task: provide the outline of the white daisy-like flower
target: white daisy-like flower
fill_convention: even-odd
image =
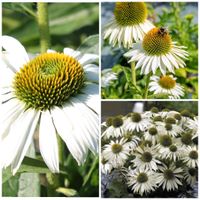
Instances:
[[[128,158],[129,152],[129,147],[126,143],[126,139],[125,141],[123,138],[120,140],[112,141],[108,144],[104,145],[104,150],[102,151],[102,155],[104,159],[108,161],[110,163],[112,163],[112,165],[114,168],[118,168],[123,166],[125,162]]]
[[[166,29],[161,27],[162,28],[154,28],[152,29],[145,35],[143,40],[139,42],[135,43],[134,43],[132,48],[129,52],[125,53],[125,57],[130,57],[129,63],[130,62],[137,62],[136,67],[136,69],[141,68],[141,74],[148,74],[152,71],[154,75],[159,67],[161,73],[165,75],[167,71],[167,70],[172,73],[176,73],[175,72],[174,70],[180,68],[184,68],[185,66],[183,59],[187,59],[188,55],[188,54],[185,50],[184,51],[185,47],[176,45],[176,42],[172,42],[171,38],[167,30]]]
[[[183,132],[183,129],[178,125],[170,123],[165,123],[158,125],[157,129],[159,130],[157,131],[163,134],[167,134],[173,137],[175,137],[179,135],[179,134]]]
[[[124,133],[125,129],[124,131],[124,122],[121,116],[117,116],[110,119],[112,120],[108,122],[107,120],[107,124],[110,123],[109,125],[111,125],[103,132],[102,136],[103,138],[108,139],[112,137],[115,138],[121,137]]]
[[[101,172],[104,174],[108,174],[112,171],[113,167],[111,163],[107,162],[104,158],[102,158],[101,163]]]
[[[196,184],[197,180],[198,170],[196,168],[188,167],[190,168],[186,167],[185,167],[183,171],[184,178],[186,181],[188,185],[193,186]]]
[[[182,159],[184,163],[187,163],[185,164],[189,167],[196,168],[194,167],[198,166],[198,150],[197,146],[192,146],[194,147],[189,146],[183,149]]]
[[[175,162],[176,161],[180,159],[182,155],[182,150],[181,146],[177,143],[174,143],[168,147],[162,148],[161,148],[159,152],[161,153],[159,154],[162,159],[169,159]]]
[[[151,23],[151,22],[147,20],[147,9],[145,3],[141,2],[116,2],[115,5],[114,13],[114,17],[105,25],[104,35],[104,39],[110,38],[109,39],[109,43],[113,45],[114,47],[117,43],[120,47],[122,45],[126,48],[130,48],[135,41],[137,41],[142,40],[145,34],[155,26]]]
[[[161,163],[157,158],[158,153],[156,149],[154,147],[150,147],[146,146],[148,147],[142,147],[144,148],[139,147],[134,151],[136,152],[132,154],[136,156],[136,158],[131,162],[133,162],[135,167],[138,168],[140,168],[142,170],[146,169],[156,171],[158,168],[157,164],[159,164]]]
[[[4,168],[10,165],[14,174],[17,171],[32,141],[36,128],[39,127],[39,143],[41,155],[49,168],[52,172],[59,172],[58,147],[56,133],[63,139],[72,155],[76,160],[80,164],[84,163],[89,148],[94,154],[98,149],[98,106],[99,102],[98,81],[98,66],[92,63],[98,61],[98,56],[93,54],[80,54],[82,53],[65,47],[64,53],[58,53],[51,50],[46,53],[41,54],[30,60],[24,47],[14,38],[7,36],[1,37],[2,47],[6,50],[2,52],[1,66],[12,76],[1,76],[5,79],[6,85],[1,83],[1,92],[2,103],[0,106],[0,134],[2,141],[0,149],[3,153],[1,157],[1,163]]]
[[[162,189],[165,190],[170,191],[178,189],[179,186],[182,185],[182,182],[179,180],[183,178],[183,176],[181,175],[183,171],[181,168],[176,168],[175,165],[171,164],[168,168],[165,164],[162,164],[164,165],[159,167],[160,173],[158,173],[157,182],[158,180],[159,186],[162,186]]]
[[[138,131],[136,132],[144,131],[149,125],[149,120],[146,118],[145,117],[141,112],[141,114],[139,113],[133,112],[135,113],[131,113],[131,115],[125,120],[124,125],[125,130],[130,131]]]
[[[112,73],[112,69],[105,69],[100,73],[102,73],[101,80],[101,87],[102,87],[104,88],[109,86],[112,81],[117,80],[117,74],[113,72]]]
[[[176,83],[176,78],[171,75],[165,75],[163,76],[153,76],[149,79],[151,80],[149,84],[149,91],[153,92],[156,95],[169,95],[167,96],[171,99],[180,99],[183,95],[184,97],[183,87],[178,83]]]
[[[150,127],[145,131],[143,137],[144,135],[145,140],[150,141],[151,141],[153,145],[157,144],[157,143],[159,140],[159,133],[157,127],[153,126]]]
[[[147,194],[154,191],[157,187],[157,177],[155,173],[147,169],[143,170],[139,168],[135,170],[129,170],[127,173],[126,180],[127,178],[127,185],[131,188],[133,192],[141,195],[142,196],[144,195],[142,194]]]
[[[198,117],[197,116],[192,119],[188,118],[187,122],[184,124],[187,129],[191,130],[193,135],[193,139],[197,137],[198,137],[199,133],[198,135],[199,132],[198,127],[199,122],[198,121]]]

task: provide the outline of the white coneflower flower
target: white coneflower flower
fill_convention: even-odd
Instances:
[[[198,121],[198,117],[195,117],[192,119],[189,118],[184,125],[188,129],[192,131],[193,137],[192,136],[193,139],[197,137],[198,137],[199,133],[198,135],[199,132],[198,127],[199,122]]]
[[[190,168],[186,167],[185,167],[183,172],[184,178],[186,181],[188,185],[193,186],[196,184],[197,180],[198,170],[196,168],[188,167]]]
[[[163,159],[169,159],[175,162],[177,160],[179,160],[182,154],[182,149],[179,144],[175,144],[177,143],[170,145],[169,147],[161,148],[160,151],[160,157]]]
[[[144,133],[144,136],[145,140],[150,141],[151,141],[153,145],[157,144],[157,143],[159,140],[159,134],[158,130],[155,126],[151,126],[151,127],[147,129]]]
[[[98,146],[98,116],[96,112],[98,107],[98,67],[93,63],[98,60],[98,56],[93,54],[82,54],[66,47],[63,54],[52,51],[38,55],[34,59],[30,60],[24,47],[14,38],[7,36],[2,36],[2,45],[5,50],[2,54],[2,61],[8,69],[14,73],[8,87],[3,88],[5,92],[1,95],[3,103],[0,106],[0,113],[1,135],[2,143],[0,148],[3,153],[1,157],[1,163],[3,167],[11,166],[13,173],[16,173],[30,145],[37,126],[39,123],[39,143],[41,155],[49,168],[52,172],[59,172],[58,147],[56,133],[64,140],[69,150],[78,163],[82,164],[85,160],[89,148],[93,152],[97,152]]]
[[[170,73],[174,73],[174,70],[185,66],[183,59],[187,59],[188,55],[188,54],[184,49],[185,47],[176,45],[176,42],[172,42],[171,38],[167,30],[166,29],[161,27],[162,28],[153,28],[145,35],[144,40],[133,44],[133,49],[123,55],[132,58],[128,61],[131,62],[135,61],[137,62],[136,67],[136,69],[141,68],[141,74],[148,74],[152,71],[154,75],[159,67],[159,70],[160,68],[162,74],[166,74],[167,69]]]
[[[104,159],[111,163],[114,168],[122,167],[127,159],[128,159],[129,151],[129,147],[126,143],[126,140],[122,139],[120,140],[112,141],[108,144],[104,145],[104,150],[102,151],[102,155]]]
[[[142,194],[147,194],[154,191],[157,187],[157,178],[155,174],[156,173],[148,170],[149,169],[143,170],[139,169],[133,170],[129,170],[126,177],[127,181],[127,185],[130,187],[133,192],[141,195],[142,196],[144,195]]]
[[[158,153],[154,147],[142,147],[144,148],[138,147],[133,155],[137,156],[136,157],[132,162],[135,164],[133,165],[137,167],[135,168],[140,168],[142,170],[146,169],[156,171],[158,168],[157,164],[158,164],[162,163],[156,158]]]
[[[189,146],[183,149],[182,159],[184,163],[187,163],[185,164],[189,167],[196,168],[194,167],[198,166],[198,151],[196,146],[190,147],[192,146]]]
[[[131,113],[129,117],[125,120],[124,125],[125,130],[131,131],[135,131],[140,132],[138,131],[143,131],[149,126],[149,122],[148,119],[143,116],[144,115],[139,113],[133,112],[135,113]]]
[[[149,84],[149,91],[153,92],[156,95],[169,95],[167,96],[171,99],[178,99],[184,96],[183,87],[178,83],[176,83],[176,78],[171,75],[166,75],[162,76],[152,76],[150,80],[151,80]]]
[[[103,132],[102,137],[106,138],[110,138],[111,137],[116,138],[121,137],[124,133],[125,129],[124,131],[124,122],[121,116],[115,116],[117,117],[113,117],[110,121],[108,119],[107,124],[111,123],[110,124],[110,126]]]
[[[182,185],[181,181],[179,180],[183,178],[184,177],[180,174],[184,171],[180,168],[176,168],[172,163],[168,168],[164,163],[163,166],[160,166],[159,169],[162,172],[158,173],[158,175],[157,180],[159,184],[159,186],[162,186],[162,189],[165,190],[169,191],[178,189],[179,185]]]
[[[112,164],[107,161],[103,158],[102,157],[101,164],[101,172],[104,174],[108,174],[112,171],[113,167]]]
[[[117,80],[117,74],[113,72],[112,73],[112,69],[105,69],[100,73],[102,73],[101,80],[101,87],[102,87],[104,88],[109,86],[112,81]]]
[[[117,43],[120,47],[122,44],[125,48],[129,48],[132,46],[133,42],[137,41],[142,40],[145,34],[154,27],[151,22],[147,20],[147,9],[145,3],[141,2],[116,2],[114,12],[114,16],[107,25],[106,23],[104,34],[104,39],[110,38],[109,39],[109,43],[113,45],[114,47]]]
[[[158,126],[157,128],[159,132],[162,132],[162,134],[169,134],[171,136],[175,137],[179,135],[179,134],[183,132],[183,130],[179,125],[168,123],[163,123],[163,124]]]

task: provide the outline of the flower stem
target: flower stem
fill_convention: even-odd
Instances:
[[[37,3],[38,15],[38,24],[40,35],[40,41],[41,53],[43,53],[47,51],[47,50],[50,46],[50,39],[49,28],[48,11],[48,4],[43,2],[39,2]]]
[[[131,66],[132,78],[132,82],[135,87],[136,85],[136,73],[135,66],[135,62],[131,62]]]
[[[147,76],[145,89],[144,94],[144,99],[147,99],[148,97],[148,90],[149,86],[150,78],[152,74],[150,72]]]

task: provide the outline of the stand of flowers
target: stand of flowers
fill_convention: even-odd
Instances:
[[[177,27],[168,26],[168,22],[160,16],[154,16],[155,18],[160,18],[160,22],[148,18],[148,6],[143,2],[116,2],[114,7],[113,16],[110,20],[104,27],[104,32],[103,32],[105,44],[112,47],[113,52],[111,53],[113,57],[118,57],[117,65],[112,68],[113,72],[111,77],[107,76],[108,70],[110,76],[112,72],[107,69],[102,71],[102,98],[132,98],[136,99],[145,98],[163,98],[171,99],[188,98],[188,87],[191,87],[186,82],[185,78],[192,76],[191,74],[192,64],[191,60],[196,60],[189,57],[194,57],[194,52],[191,52],[189,42],[187,43],[179,37],[174,32],[180,32],[184,25]],[[181,22],[180,19],[181,13],[177,11],[180,7],[175,7],[180,4],[173,3],[168,5],[169,9],[175,8],[169,15],[169,23],[188,24],[188,18],[185,19],[185,22]],[[175,15],[177,22],[171,22],[171,17]],[[191,38],[191,42],[195,39],[197,44],[197,37],[187,36]],[[117,56],[117,48],[121,52]],[[103,68],[112,67],[110,66],[103,66]],[[188,34],[185,29],[183,33]],[[187,25],[188,33],[190,28]],[[195,29],[191,34],[195,34]],[[192,47],[195,48],[197,53],[197,47]],[[105,55],[105,59],[109,57]],[[197,77],[195,73],[193,77]],[[190,24],[192,19],[190,17]],[[197,69],[197,62],[195,65]]]
[[[103,174],[108,175],[117,170],[123,178],[123,180],[126,185],[132,192],[134,196],[146,196],[150,195],[154,192],[162,190],[163,192],[161,197],[164,197],[165,192],[176,192],[187,185],[189,187],[193,187],[197,181],[198,167],[198,121],[196,116],[185,110],[181,112],[167,109],[160,111],[155,106],[149,111],[147,111],[140,113],[135,112],[124,115],[108,117],[106,121],[102,123],[102,158],[101,169]]]

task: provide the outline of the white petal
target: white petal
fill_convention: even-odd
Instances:
[[[20,166],[27,151],[32,141],[33,136],[35,132],[36,127],[39,119],[40,113],[41,112],[34,111],[30,111],[34,117],[34,118],[31,119],[29,123],[29,128],[28,126],[26,137],[23,142],[20,146],[17,152],[17,154],[13,162],[12,161],[11,169],[13,170],[13,174],[15,174]],[[23,123],[23,122],[24,121],[20,122]],[[31,116],[31,113],[30,114]]]
[[[74,116],[74,120],[78,121],[80,129],[82,133],[80,133],[78,134],[82,136],[82,139],[89,149],[94,153],[98,152],[98,116],[92,111],[79,101],[78,100],[74,98],[70,98],[70,100],[72,103],[74,112],[70,114],[72,115],[70,116]]]
[[[90,95],[80,94],[75,97],[80,100],[80,101],[84,103],[90,108],[96,112],[98,115],[100,112],[100,106],[99,95]]]
[[[15,99],[11,99],[13,100],[8,101],[5,103],[0,105],[0,138],[5,138],[9,132],[9,129],[12,124],[17,118],[24,110],[24,109],[20,102]]]
[[[13,68],[17,71],[25,64],[29,61],[29,58],[27,53],[25,49],[19,41],[12,37],[8,36],[2,36],[1,38],[2,46],[6,51],[5,58],[8,62],[9,63],[10,63]]]
[[[67,116],[65,110],[56,107],[52,110],[51,111],[54,123],[58,133],[66,144],[70,152],[74,158],[75,158],[79,165],[84,162],[87,154],[87,150],[83,144],[79,142],[79,139],[76,134],[74,134],[76,127],[76,126],[73,121],[72,123],[71,117]],[[69,114],[70,116],[70,113]]]
[[[80,64],[84,66],[84,65],[89,64],[96,62],[98,62],[99,56],[95,54],[84,54],[81,59],[79,59]]]
[[[59,164],[58,151],[58,147],[56,133],[52,120],[51,116],[49,112],[50,111],[46,111],[42,113],[40,122],[39,135],[39,145],[41,154],[45,162],[51,171],[55,173],[55,172],[59,172]]]
[[[98,84],[99,80],[99,69],[96,65],[92,64],[87,64],[89,65],[85,65],[84,68],[86,75],[87,80],[97,82]]]
[[[65,52],[63,53],[69,56],[71,56],[75,58],[80,58],[78,57],[82,54],[81,53],[80,51],[76,51],[70,48],[64,48],[63,52]]]
[[[26,144],[25,143],[30,133],[30,129],[32,125],[32,123],[36,115],[36,112],[32,110],[28,110],[25,112],[20,114],[19,116],[12,125],[9,133],[2,141],[1,147],[1,152],[4,152],[1,157],[2,160],[1,161],[2,166],[5,167],[9,166],[14,160],[20,151],[22,146]],[[16,171],[18,169],[15,169],[15,173]]]

